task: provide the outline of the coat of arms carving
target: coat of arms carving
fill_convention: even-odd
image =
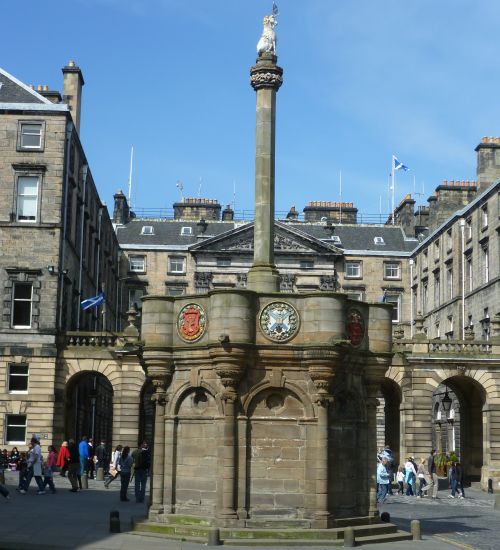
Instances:
[[[291,339],[297,332],[299,325],[299,316],[294,307],[287,303],[283,302],[272,302],[264,307],[260,315],[260,327],[267,338],[276,342],[283,342]]]
[[[177,326],[178,334],[184,341],[193,342],[202,337],[206,329],[206,315],[204,309],[198,304],[191,303],[184,306],[181,310],[178,317]]]
[[[359,346],[362,342],[364,338],[365,332],[365,325],[364,320],[362,315],[359,311],[355,309],[351,309],[348,313],[347,320],[347,334],[348,338],[353,346]]]

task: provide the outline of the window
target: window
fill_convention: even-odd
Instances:
[[[362,301],[363,299],[363,292],[361,291],[348,291],[347,294],[349,298],[353,300]]]
[[[434,276],[434,307],[436,307],[440,305],[440,295],[441,297],[440,290],[440,274],[438,271]]]
[[[374,244],[377,245],[385,245],[385,243],[383,237],[377,236],[378,237],[374,237]]]
[[[185,226],[181,228],[181,236],[191,236],[193,232],[192,227],[186,226]]]
[[[6,444],[25,444],[26,436],[26,415],[6,415]]]
[[[451,228],[447,231],[446,236],[446,247],[448,252],[450,252],[452,249],[453,244],[452,237],[452,230]]]
[[[426,249],[423,253],[422,269],[424,270],[424,271],[428,269],[428,249]]]
[[[227,267],[231,266],[231,258],[217,258],[216,263],[217,266],[220,267]]]
[[[422,309],[422,313],[425,314],[427,313],[428,305],[428,283],[426,280],[422,285],[422,294],[421,299],[422,297],[422,303],[421,305]]]
[[[434,242],[434,261],[436,262],[439,260],[440,256],[440,243],[439,239]]]
[[[167,286],[167,295],[170,296],[180,296],[184,294],[184,289],[183,287],[179,287]]]
[[[487,227],[488,225],[488,209],[487,205],[483,207],[482,206],[481,213],[482,223],[482,227],[483,229]]]
[[[29,369],[28,365],[20,364],[10,364],[8,374],[8,389],[9,393],[27,393],[28,389],[28,381]]]
[[[145,288],[129,288],[129,296],[128,305],[129,309],[135,307],[139,311],[142,307],[142,303],[141,299],[145,294]]]
[[[39,180],[39,176],[19,176],[17,180],[17,205],[16,220],[23,222],[36,222],[38,205]]]
[[[451,337],[453,335],[454,327],[454,323],[453,316],[449,315],[447,318],[448,322],[448,328],[447,335]]]
[[[487,283],[489,280],[489,250],[487,246],[486,246],[482,248],[482,252],[483,274],[483,283]]]
[[[436,322],[435,327],[436,338],[440,338],[440,323],[438,322]]]
[[[42,123],[30,122],[20,122],[18,144],[19,149],[37,150],[41,150],[43,141],[42,138],[42,130],[43,128]]]
[[[32,299],[32,283],[22,283],[16,282],[13,287],[13,296],[12,305],[11,324],[12,328],[31,328]]]
[[[360,278],[362,277],[361,270],[361,262],[355,261],[357,262],[346,262],[345,271],[345,277],[348,278]]]
[[[474,290],[473,289],[473,270],[472,255],[468,255],[465,260],[466,266],[466,288],[470,291]]]
[[[466,221],[466,228],[465,235],[467,240],[471,240],[472,238],[472,218],[468,218]]]
[[[400,318],[400,295],[398,294],[392,294],[386,293],[385,296],[385,303],[389,303],[393,305],[392,316],[392,320],[394,323],[399,322]]]
[[[385,262],[384,265],[384,278],[389,279],[399,279],[401,278],[400,269],[400,263],[398,262]]]
[[[185,272],[185,261],[184,263],[185,257],[180,257],[174,256],[169,258],[168,272],[174,274],[184,274]]]
[[[153,226],[143,226],[141,232],[141,234],[146,235],[154,235],[154,230]]]
[[[141,255],[132,255],[130,256],[129,257],[129,270],[132,272],[137,272],[144,273],[146,270],[146,257]]]
[[[453,297],[453,267],[449,266],[446,271],[446,279],[447,295],[447,299],[452,299]]]
[[[481,325],[482,339],[485,340],[489,340],[490,338],[490,323],[489,308],[484,308],[483,318],[481,321]]]
[[[312,260],[301,260],[300,263],[300,268],[303,269],[313,269],[314,267],[314,261]]]

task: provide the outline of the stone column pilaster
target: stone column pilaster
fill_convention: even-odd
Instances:
[[[376,471],[377,465],[376,461],[377,451],[377,440],[376,436],[377,424],[377,408],[379,401],[375,396],[378,389],[372,388],[369,389],[366,401],[367,431],[367,447],[366,476],[368,488],[369,500],[368,515],[371,517],[377,517],[379,514],[377,504],[377,495],[376,488],[377,480]]]
[[[252,267],[248,274],[248,289],[263,292],[279,292],[279,277],[274,262],[274,226],[275,204],[275,138],[276,94],[283,81],[282,75],[284,70],[276,64],[277,58],[273,53],[262,53],[257,60],[256,64],[251,69],[251,84],[256,92],[256,148],[255,171],[255,209],[254,232],[254,259]]]

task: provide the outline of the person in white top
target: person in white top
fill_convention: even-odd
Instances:
[[[28,454],[28,462],[27,460],[28,471],[25,482],[19,491],[21,494],[25,494],[28,490],[31,480],[34,476],[38,487],[37,495],[41,495],[45,494],[44,485],[42,478],[42,469],[43,459],[40,445],[38,440],[34,436],[31,440],[31,448]]]

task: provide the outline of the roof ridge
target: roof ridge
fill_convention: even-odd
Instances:
[[[33,89],[27,85],[5,70],[0,67],[0,74],[2,74],[11,80],[16,84],[20,86],[26,91],[35,97],[40,100],[45,104],[52,104],[52,102],[40,94],[39,94]]]

